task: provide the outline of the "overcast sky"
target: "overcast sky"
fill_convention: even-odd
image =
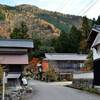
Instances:
[[[87,17],[93,19],[91,18],[96,18],[97,20],[97,18],[100,14],[100,0],[0,0],[0,3],[3,4],[13,6],[23,4],[29,4],[34,5],[42,9],[45,9],[51,11],[55,11],[60,12],[65,14],[78,15],[82,16],[86,15]]]

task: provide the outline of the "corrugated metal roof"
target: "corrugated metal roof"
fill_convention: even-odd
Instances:
[[[69,60],[82,61],[87,60],[87,56],[89,55],[85,54],[81,54],[69,53],[45,53],[45,57],[47,57],[43,60]]]
[[[33,41],[31,40],[17,39],[0,39],[0,47],[9,47],[22,48],[33,48]]]

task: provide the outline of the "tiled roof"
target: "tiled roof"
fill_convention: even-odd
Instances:
[[[100,31],[100,25],[94,25],[91,30],[89,35],[85,44],[85,48],[90,48],[95,39],[97,35]]]
[[[81,54],[69,53],[45,53],[45,57],[47,57],[43,60],[69,60],[82,61],[87,60],[87,56],[89,55],[85,54]]]
[[[23,48],[33,48],[33,41],[31,40],[17,39],[0,39],[0,47],[10,47]]]

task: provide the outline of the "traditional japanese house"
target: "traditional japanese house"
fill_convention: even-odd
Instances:
[[[94,25],[92,28],[90,33],[87,39],[85,46],[85,48],[90,48],[93,52],[93,61],[94,59],[93,63],[94,75],[94,83],[93,81],[94,84],[92,85],[99,85],[100,87],[100,25]]]
[[[33,42],[32,40],[16,39],[0,39],[0,63],[3,67],[4,65],[4,69],[7,74],[8,74],[6,78],[7,78],[7,85],[10,86],[20,86],[21,82],[21,79],[25,70],[25,68],[28,64],[28,56],[30,52],[33,47]]]
[[[83,61],[87,60],[87,55],[85,54],[81,54],[67,53],[45,53],[45,58],[43,59],[47,62],[48,68],[54,68],[55,71],[58,76],[59,76],[60,80],[64,79],[68,79],[73,76],[73,72],[75,72],[79,71],[82,66],[84,65]]]

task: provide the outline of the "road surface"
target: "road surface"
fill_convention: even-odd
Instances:
[[[32,79],[31,84],[32,86],[33,84],[34,92],[26,97],[25,100],[100,100],[100,95],[98,95],[86,92],[79,90],[66,87],[62,86],[64,85],[60,83],[59,85],[59,82],[53,83],[47,83],[33,80]]]

